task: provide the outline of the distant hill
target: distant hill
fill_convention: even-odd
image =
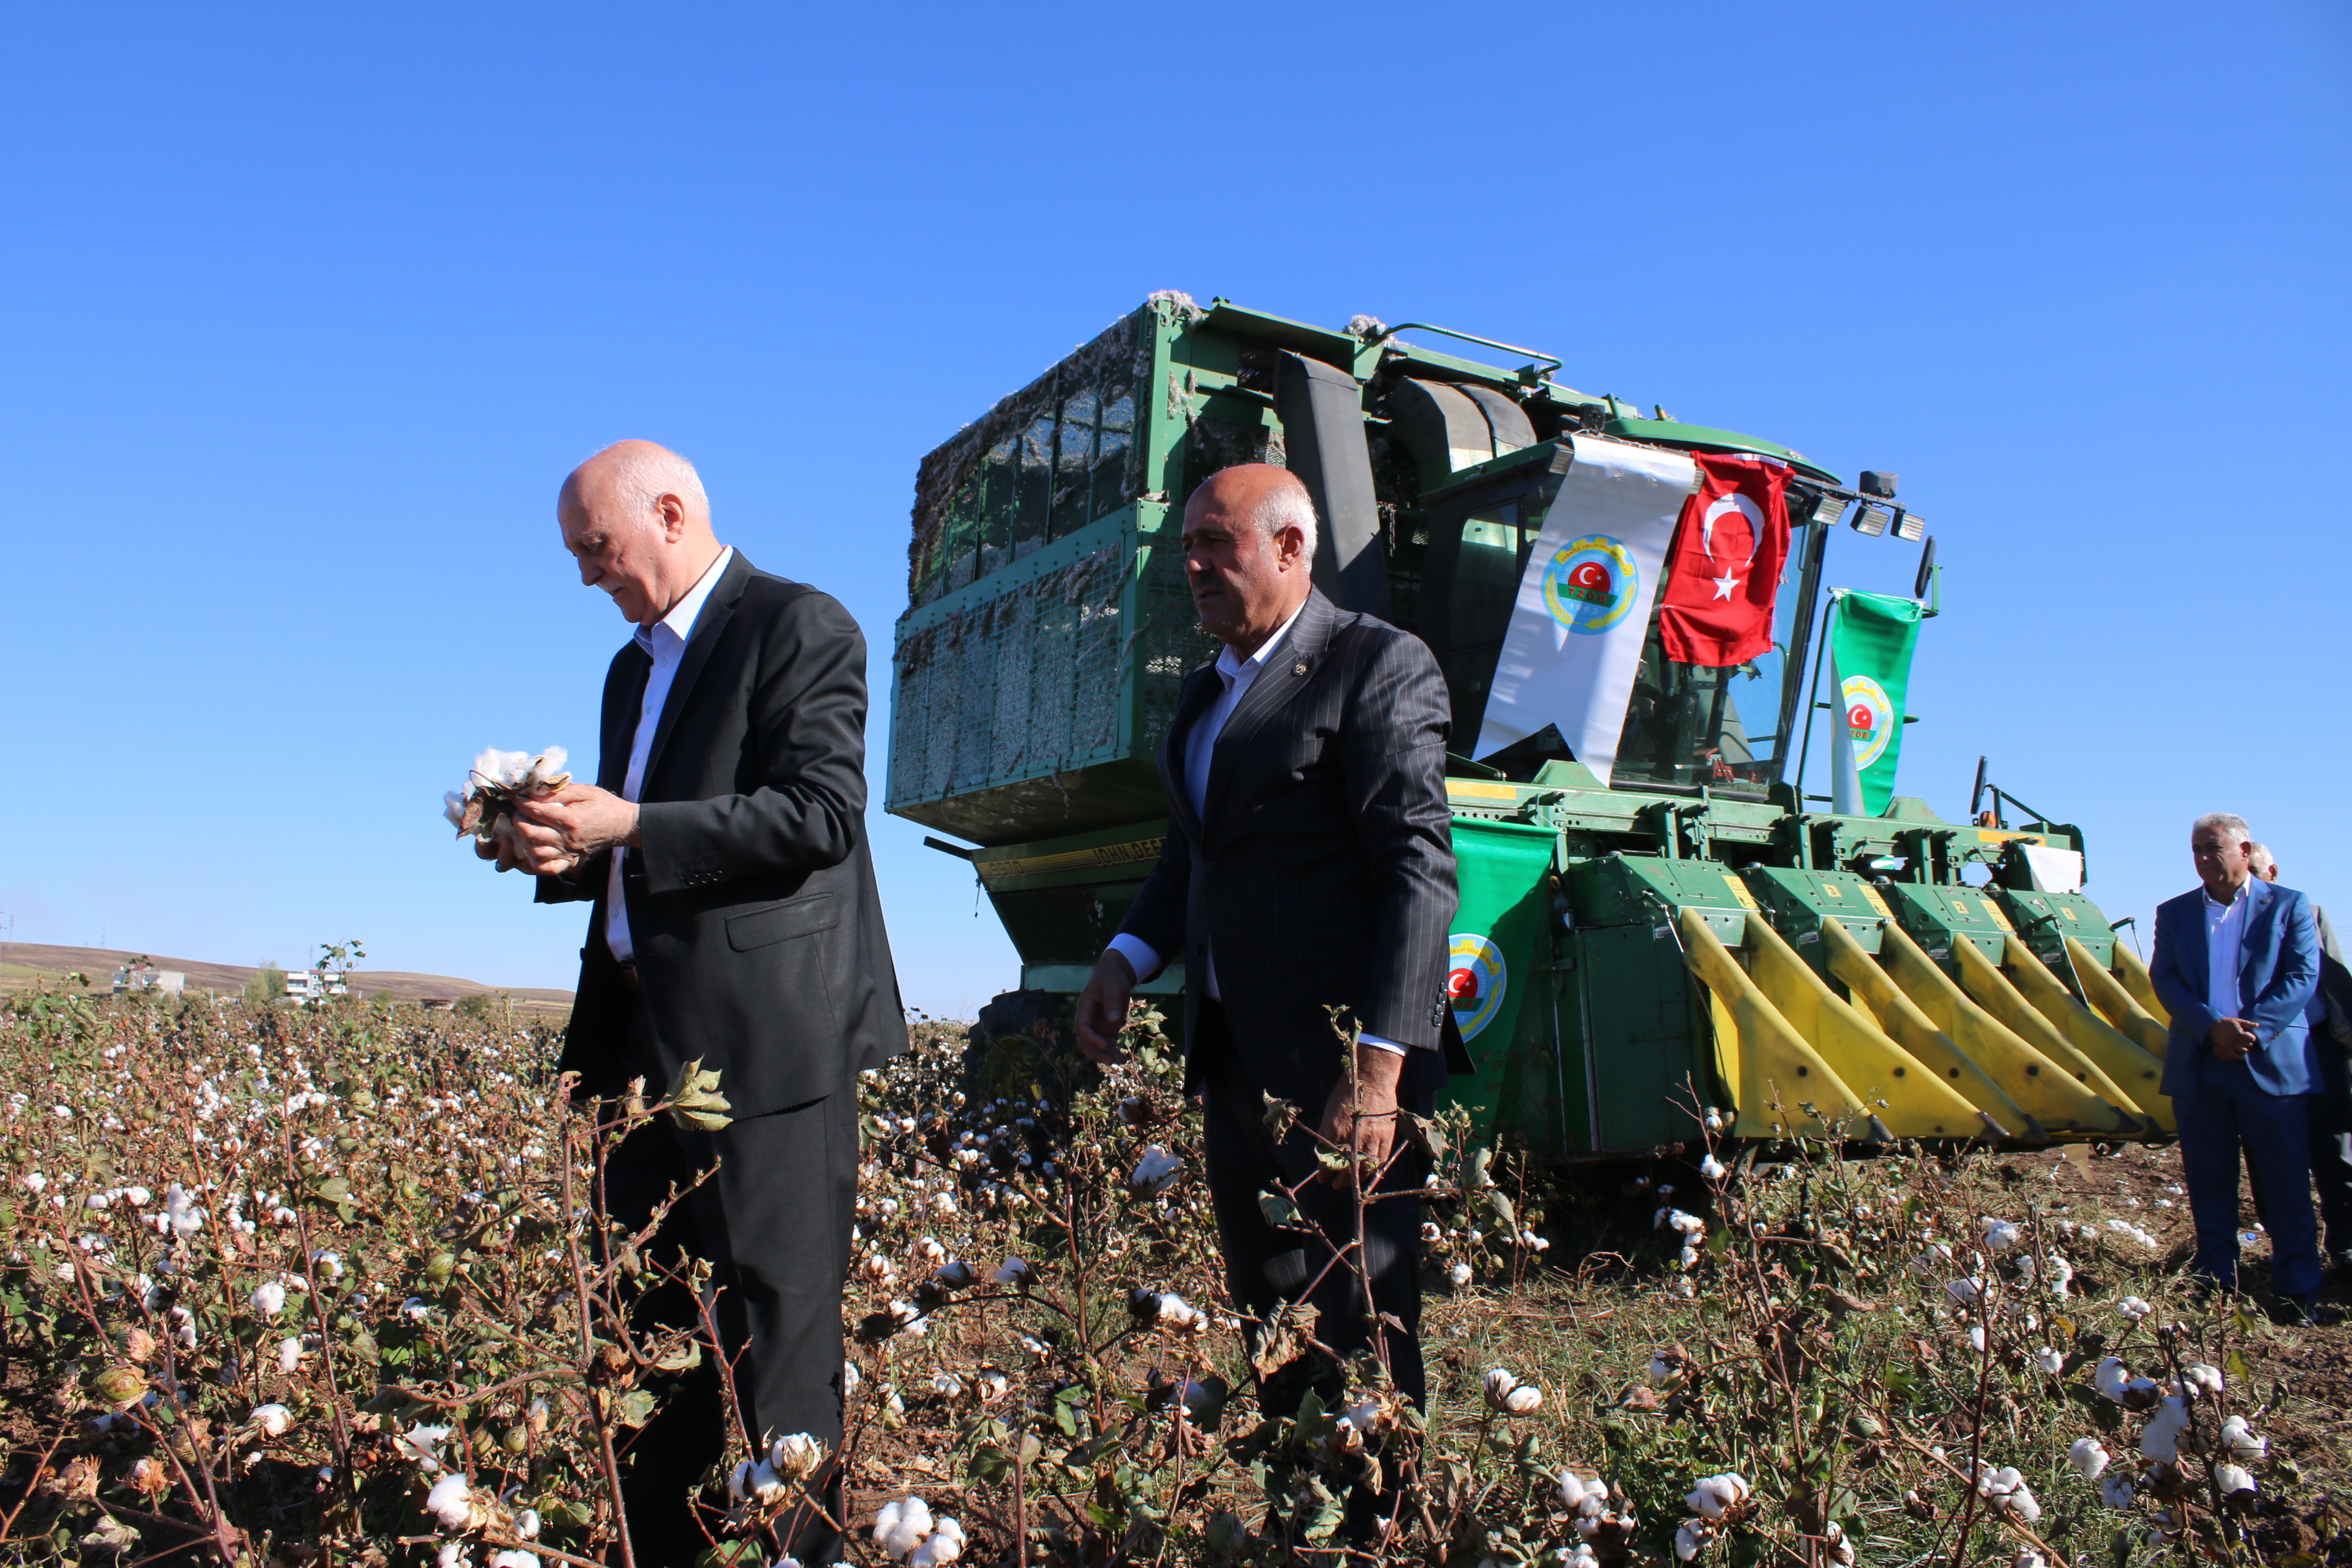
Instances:
[[[573,993],[552,988],[498,987],[473,980],[416,973],[355,971],[349,976],[352,988],[365,998],[388,994],[398,1001],[415,1002],[429,998],[455,999],[472,994],[495,994],[502,988],[517,1001],[568,1009]],[[114,970],[141,955],[132,951],[11,942],[0,953],[0,986],[14,990],[37,979],[79,971],[89,974],[94,988],[105,989]],[[258,968],[149,953],[144,956],[159,969],[184,973],[190,985],[218,993],[239,993]]]

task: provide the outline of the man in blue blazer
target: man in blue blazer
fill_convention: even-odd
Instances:
[[[2251,829],[2236,815],[2210,814],[2192,825],[2191,849],[2202,888],[2159,905],[2150,977],[2171,1019],[2161,1091],[2173,1100],[2197,1242],[2194,1269],[2225,1289],[2237,1288],[2239,1155],[2242,1141],[2258,1189],[2273,1197],[2267,1217],[2273,1250],[2273,1281],[2290,1321],[2315,1321],[2321,1267],[2310,1192],[2305,1097],[2325,1087],[2305,1016],[2319,977],[2319,945],[2312,909],[2305,895],[2252,876]]]

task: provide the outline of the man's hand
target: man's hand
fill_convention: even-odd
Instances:
[[[639,806],[606,791],[574,782],[551,795],[518,801],[515,810],[516,860],[526,868],[541,875],[562,875],[589,857],[612,847],[638,845]]]
[[[2209,1033],[2209,1042],[2217,1059],[2223,1062],[2242,1061],[2259,1044],[2259,1035],[2255,1025],[2249,1020],[2232,1017],[2218,1019]]]
[[[1353,1111],[1349,1109],[1350,1087],[1344,1076],[1332,1089],[1318,1129],[1332,1148],[1353,1149],[1359,1157],[1356,1180],[1360,1184],[1377,1180],[1390,1159],[1397,1130],[1397,1089],[1405,1058],[1400,1054],[1359,1045]],[[1327,1172],[1324,1178],[1335,1186],[1344,1184],[1349,1177]]]
[[[1127,1059],[1117,1043],[1126,1025],[1137,975],[1126,958],[1114,949],[1102,954],[1076,1002],[1075,1021],[1079,1042],[1085,1056],[1100,1065],[1112,1065]]]

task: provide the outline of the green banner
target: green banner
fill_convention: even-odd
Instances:
[[[1552,867],[1558,835],[1552,828],[1457,817],[1451,823],[1461,903],[1450,931],[1447,988],[1455,1021],[1475,1066],[1475,1077],[1453,1080],[1447,1098],[1470,1107],[1480,1128],[1491,1125],[1523,1001],[1537,988],[1538,966],[1549,957],[1546,927],[1550,904],[1544,879]]]
[[[1892,799],[1905,719],[1907,677],[1924,607],[1916,599],[1837,589],[1831,637],[1832,676],[1838,693],[1832,729],[1833,810],[1841,814],[1880,816]]]

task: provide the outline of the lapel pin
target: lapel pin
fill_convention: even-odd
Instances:
[[[1294,664],[1293,670],[1294,676],[1303,676],[1307,673],[1308,666],[1306,661],[1302,660]]]

